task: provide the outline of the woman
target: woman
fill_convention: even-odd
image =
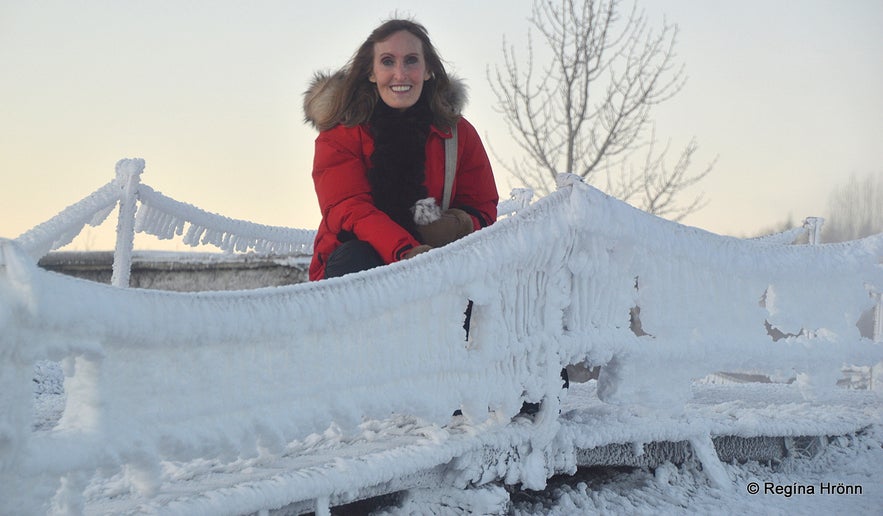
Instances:
[[[373,31],[344,69],[332,75],[316,75],[303,100],[306,119],[321,131],[315,142],[313,177],[322,215],[309,274],[311,281],[333,277],[403,260],[455,240],[495,221],[498,196],[489,160],[475,128],[459,114],[465,102],[464,86],[449,77],[423,26],[408,20],[389,20]],[[456,172],[450,192],[450,207],[441,208],[445,183],[445,141],[456,135]]]

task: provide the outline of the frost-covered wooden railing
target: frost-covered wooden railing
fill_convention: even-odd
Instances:
[[[121,159],[115,166],[115,178],[82,200],[70,206],[54,217],[19,236],[16,240],[26,252],[36,259],[51,251],[71,243],[87,224],[93,226],[101,225],[118,206],[117,236],[115,248],[112,285],[124,287],[128,286],[135,232],[141,232],[155,236],[162,240],[180,237],[183,243],[192,247],[210,245],[226,252],[252,252],[281,255],[300,254],[311,255],[315,230],[271,226],[225,217],[168,197],[140,182],[145,166],[144,159]],[[530,204],[533,194],[531,189],[514,189],[509,200],[501,202],[498,210],[501,216],[509,215]]]
[[[116,165],[116,177],[84,199],[68,207],[56,216],[21,235],[16,240],[26,252],[36,259],[71,242],[87,224],[94,226],[101,224],[118,206],[117,238],[115,248],[112,284],[116,286],[128,286],[135,232],[142,232],[156,236],[161,239],[182,238],[183,243],[194,247],[201,244],[215,246],[224,251],[252,251],[285,255],[296,253],[310,254],[315,231],[263,225],[214,214],[168,197],[139,182],[145,166],[144,159],[122,159]]]
[[[544,400],[530,448],[541,455],[556,433],[562,366],[582,362],[602,366],[598,394],[607,402],[679,409],[689,397],[691,380],[717,371],[794,372],[809,396],[821,395],[837,381],[842,365],[872,366],[883,360],[883,345],[862,327],[883,288],[883,235],[837,245],[798,246],[723,237],[649,216],[566,176],[560,189],[514,215],[450,245],[389,266],[321,282],[240,292],[175,293],[110,287],[53,274],[37,268],[21,240],[0,242],[0,500],[25,512],[77,510],[92,473],[124,468],[130,487],[149,497],[157,487],[162,462],[281,455],[287,443],[335,425],[347,430],[362,420],[404,411],[443,426],[457,407],[473,421],[504,425],[525,400]],[[61,360],[65,373],[66,407],[58,425],[48,431],[32,431],[32,378],[35,361]],[[474,302],[468,341],[462,324],[468,301]],[[507,481],[518,482],[517,473],[510,472]]]

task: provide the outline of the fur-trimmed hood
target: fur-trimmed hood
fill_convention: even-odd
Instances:
[[[338,124],[340,120],[332,119],[334,107],[338,96],[341,95],[345,78],[345,69],[334,73],[320,72],[315,74],[310,85],[304,94],[303,108],[306,122],[310,123],[319,131],[330,129]],[[467,88],[464,82],[457,77],[448,75],[451,87],[443,101],[449,106],[452,113],[460,114],[467,103]]]

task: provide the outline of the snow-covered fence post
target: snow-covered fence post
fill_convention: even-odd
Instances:
[[[873,342],[883,342],[883,293],[875,293],[874,296],[876,300],[876,305],[874,315]]]
[[[15,242],[0,238],[0,329],[0,418],[0,512],[6,513],[4,500],[27,499],[35,486],[19,473],[27,462],[27,450],[32,435],[33,385],[34,367],[31,358],[35,348],[40,348],[42,343],[35,342],[17,328],[21,311],[26,313],[30,290],[27,284],[27,276],[21,274],[20,267],[25,253],[17,251]],[[30,512],[28,507],[19,506],[15,510]]]
[[[821,229],[825,221],[825,219],[821,217],[806,217],[803,227],[807,229],[809,245],[817,245],[821,243]]]
[[[874,312],[874,323],[872,337],[874,343],[883,342],[883,293],[874,293],[876,304]],[[883,374],[883,362],[870,366],[869,382],[868,389],[873,391],[881,388],[881,382]]]
[[[119,202],[119,213],[111,283],[115,287],[129,287],[131,267],[131,256],[134,244],[134,229],[138,186],[140,181],[140,176],[144,169],[145,163],[143,159],[138,158],[134,159],[122,159],[116,163],[116,180],[122,191]]]
[[[530,205],[530,203],[534,195],[534,191],[530,188],[518,188],[511,191],[511,196],[512,200],[517,204],[518,209],[523,209]]]

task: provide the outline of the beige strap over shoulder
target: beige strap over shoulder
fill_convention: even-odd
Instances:
[[[442,203],[442,209],[447,210],[450,206],[453,182],[456,174],[457,156],[457,127],[456,124],[451,128],[452,137],[445,140],[445,179]]]

